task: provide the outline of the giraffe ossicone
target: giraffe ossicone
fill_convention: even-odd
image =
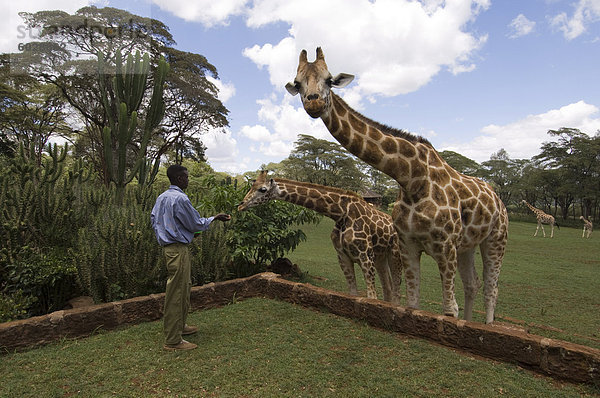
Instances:
[[[295,80],[285,86],[292,95],[299,94],[305,111],[313,118],[320,117],[334,138],[354,155],[395,179],[399,184],[399,192],[392,216],[399,237],[405,276],[409,307],[419,308],[420,270],[420,258],[423,252],[433,257],[438,266],[442,283],[443,309],[444,314],[458,317],[458,307],[454,291],[454,281],[457,268],[463,282],[465,294],[464,318],[468,320],[472,318],[474,299],[481,284],[474,266],[475,247],[479,246],[483,260],[484,300],[487,324],[493,322],[498,292],[498,279],[508,234],[508,219],[505,207],[490,185],[479,179],[459,173],[447,164],[426,139],[376,122],[355,111],[330,89],[340,88],[351,82],[353,75],[344,74],[332,75],[327,67],[322,49],[317,47],[315,62],[309,62],[305,49],[300,54]]]
[[[280,178],[269,178],[266,171],[261,171],[237,209],[243,211],[271,200],[282,200],[309,208],[334,220],[335,226],[331,234],[331,239],[337,254],[340,266],[345,276],[350,294],[358,295],[354,266],[355,263],[359,265],[364,275],[368,298],[377,298],[375,283],[375,272],[379,275],[383,292],[384,300],[398,304],[400,300],[400,288],[402,277],[402,265],[397,236],[390,216],[378,210],[355,193],[337,188]]]

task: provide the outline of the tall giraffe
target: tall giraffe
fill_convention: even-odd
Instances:
[[[582,238],[585,237],[586,232],[587,230],[587,237],[585,238],[589,238],[593,230],[593,224],[590,220],[586,219],[582,216],[580,216],[580,219],[583,220],[584,225],[583,228]]]
[[[340,266],[346,278],[350,294],[358,295],[354,267],[354,262],[360,266],[365,279],[368,298],[377,298],[375,287],[375,271],[379,274],[384,296],[384,300],[399,303],[400,299],[399,289],[402,276],[402,266],[397,236],[390,216],[378,210],[353,192],[325,186],[280,178],[268,178],[266,170],[261,172],[237,209],[245,210],[271,200],[282,200],[312,209],[334,220],[335,226],[331,234],[331,239],[337,254]]]
[[[544,229],[543,224],[547,224],[551,226],[551,238],[553,238],[553,234],[554,226],[555,225],[560,229],[559,225],[555,222],[555,218],[553,216],[546,213],[540,209],[536,208],[530,204],[525,200],[521,201],[536,215],[537,225],[536,230],[533,236],[537,236],[538,231],[541,226],[544,238],[546,237]]]
[[[449,166],[426,139],[379,124],[358,113],[331,91],[331,87],[344,87],[353,79],[353,75],[341,74],[333,77],[328,70],[321,48],[317,48],[317,56],[315,62],[308,62],[306,50],[301,51],[295,81],[285,86],[292,95],[300,94],[304,109],[313,118],[320,117],[332,135],[349,151],[364,161],[394,178],[400,185],[398,199],[394,206],[393,219],[399,237],[407,287],[408,305],[413,308],[419,308],[420,258],[423,251],[433,257],[438,264],[442,285],[444,315],[459,316],[454,290],[454,279],[458,268],[464,285],[465,299],[464,317],[469,321],[472,317],[474,299],[481,284],[474,266],[475,247],[480,246],[483,262],[483,270],[486,323],[493,322],[498,290],[497,285],[508,233],[508,220],[505,206],[488,184],[476,178],[461,174]]]

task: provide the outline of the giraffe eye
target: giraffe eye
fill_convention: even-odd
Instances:
[[[262,187],[258,189],[258,192],[263,193],[267,192],[267,188],[266,187]]]

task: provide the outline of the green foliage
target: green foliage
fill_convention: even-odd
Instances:
[[[269,263],[295,249],[298,244],[306,239],[304,232],[295,226],[306,223],[317,223],[321,218],[318,214],[311,210],[282,201],[270,201],[266,203],[243,212],[239,212],[232,222],[232,228],[234,232],[230,237],[228,242],[232,248],[232,255],[236,264],[239,268],[237,272],[240,276],[264,270]]]
[[[76,269],[69,260],[69,258],[56,249],[50,249],[50,251],[44,251],[25,246],[20,251],[13,262],[6,264],[6,279],[4,289],[6,295],[23,299],[20,301],[27,304],[27,311],[28,315],[42,314],[62,309],[67,301],[78,294],[79,290],[76,280]]]
[[[116,205],[113,198],[104,204],[85,226],[79,229],[76,242],[70,252],[77,269],[79,280],[85,293],[93,297],[96,302],[105,302],[158,292],[164,289],[165,272],[160,248],[157,244],[150,222],[151,207],[146,207],[135,200],[133,189],[127,191],[126,206]]]
[[[24,295],[22,291],[19,290],[11,294],[8,294],[0,291],[0,323],[6,322],[18,319],[24,318],[27,316],[28,310],[34,303],[34,298],[29,296]]]
[[[67,145],[60,150],[56,145],[47,148],[48,155],[38,165],[34,143],[28,149],[22,144],[16,156],[8,161],[8,167],[0,177],[0,184],[2,188],[0,195],[0,239],[3,243],[0,252],[0,291],[10,295],[20,290],[27,297],[32,299],[27,310],[31,316],[59,308],[78,290],[73,277],[74,271],[64,254],[72,242],[78,227],[85,224],[90,210],[83,194],[82,184],[86,183],[91,175],[80,160],[69,164],[66,157]]]
[[[299,181],[303,181],[347,189],[354,191],[360,191],[363,187],[365,177],[358,167],[358,161],[342,147],[338,144],[325,140],[317,139],[307,135],[300,134],[298,139],[295,143],[295,147],[288,158],[282,161],[281,176]]]
[[[164,82],[169,68],[163,57],[159,62],[154,74],[153,83],[153,89],[145,116],[145,121],[142,132],[138,132],[138,115],[146,90],[146,86],[150,67],[148,53],[142,59],[138,51],[134,58],[130,53],[125,64],[123,66],[121,52],[116,52],[116,70],[111,89],[108,87],[110,75],[106,73],[104,54],[98,52],[99,83],[103,106],[109,123],[103,128],[102,140],[104,149],[105,183],[112,182],[117,186],[117,199],[122,203],[124,188],[136,175],[140,184],[151,183],[158,172],[159,158],[155,160],[153,166],[146,158],[146,152],[152,136],[164,116],[165,108],[163,97]],[[133,144],[139,140],[139,147]],[[111,93],[115,95],[113,100]]]

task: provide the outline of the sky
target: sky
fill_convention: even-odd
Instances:
[[[320,119],[312,119],[301,107],[300,99],[286,92],[284,85],[294,79],[300,50],[307,49],[310,61],[314,60],[316,47],[322,47],[329,70],[334,75],[343,72],[356,76],[351,84],[335,91],[355,109],[373,120],[426,137],[439,151],[453,150],[480,163],[503,148],[513,159],[530,158],[539,153],[542,143],[552,140],[547,130],[571,126],[591,135],[600,130],[600,0],[179,0],[90,1],[86,0],[1,0],[0,11],[5,19],[0,27],[0,52],[13,52],[33,34],[23,35],[23,23],[17,12],[59,9],[72,13],[85,5],[108,6],[160,20],[168,26],[178,49],[204,55],[218,69],[220,98],[229,110],[229,126],[224,130],[210,132],[203,136],[208,161],[215,170],[236,174],[258,170],[261,166],[288,158],[300,133],[334,141]]]

